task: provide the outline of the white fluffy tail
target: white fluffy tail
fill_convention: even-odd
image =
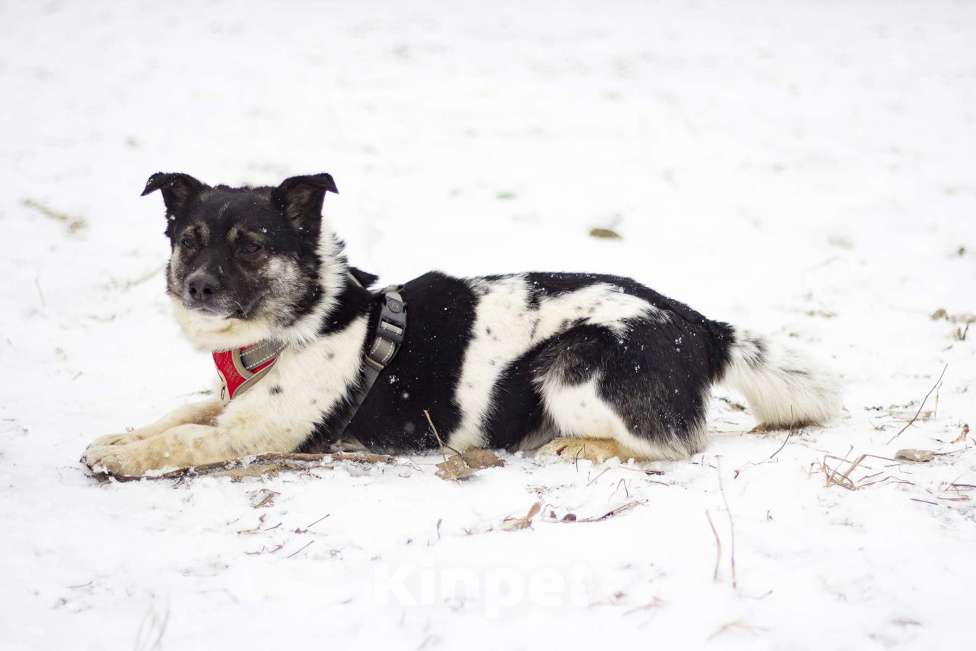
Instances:
[[[776,341],[736,328],[734,342],[730,351],[730,360],[720,382],[743,394],[755,416],[763,425],[771,427],[785,427],[824,423],[836,415],[841,409],[840,382],[833,373],[819,365],[806,355]]]

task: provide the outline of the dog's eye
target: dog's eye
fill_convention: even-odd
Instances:
[[[243,240],[238,247],[238,252],[243,255],[247,256],[256,254],[257,252],[261,250],[261,246],[257,243],[253,241],[249,240]]]
[[[195,241],[192,237],[188,236],[184,236],[180,242],[182,246],[186,249],[191,249],[195,248]]]

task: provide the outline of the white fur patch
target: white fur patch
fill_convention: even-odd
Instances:
[[[626,320],[637,318],[653,318],[660,320],[666,318],[664,313],[643,299],[626,293],[620,288],[614,285],[601,283],[585,287],[578,290],[542,299],[537,314],[539,318],[539,327],[536,339],[547,338],[565,329],[564,320],[582,320],[584,324],[604,326],[620,335],[626,330]]]
[[[180,299],[170,296],[173,309],[173,315],[185,334],[197,348],[205,351],[225,350],[251,344],[271,336],[271,326],[266,320],[245,320],[233,318],[226,318],[186,308]]]
[[[228,434],[225,438],[228,448],[225,458],[262,452],[289,452],[300,446],[312,432],[316,424],[337,405],[354,387],[360,372],[360,361],[367,334],[367,318],[361,316],[343,330],[319,338],[305,347],[288,347],[280,354],[278,361],[265,378],[255,387],[231,401],[216,421],[217,429]],[[273,386],[280,387],[280,392],[272,395],[269,390]]]

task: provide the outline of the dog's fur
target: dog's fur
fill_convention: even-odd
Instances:
[[[793,349],[707,317],[628,278],[596,274],[530,273],[462,279],[432,271],[401,286],[409,320],[401,350],[382,374],[344,433],[376,451],[418,451],[437,447],[424,410],[451,448],[487,447],[532,448],[558,437],[586,437],[612,441],[619,456],[641,459],[682,459],[702,449],[706,442],[705,415],[710,386],[722,381],[743,394],[760,423],[774,427],[823,423],[839,410],[839,388],[833,376]],[[172,249],[166,283],[176,317],[188,337],[202,350],[225,350],[270,338],[286,344],[275,367],[257,385],[225,405],[217,399],[180,409],[152,426],[95,440],[84,456],[89,467],[134,476],[161,467],[196,465],[259,453],[328,450],[363,378],[364,356],[376,327],[382,294],[368,289],[376,278],[348,265],[339,242],[320,215],[325,192],[337,190],[329,174],[289,178],[276,188],[210,187],[185,174],[159,174],[151,176],[144,192],[162,191]]]

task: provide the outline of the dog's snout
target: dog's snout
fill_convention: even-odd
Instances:
[[[217,296],[220,290],[220,285],[218,279],[214,276],[208,273],[200,271],[193,274],[186,279],[186,292],[187,298],[196,303],[203,305],[210,305]]]

